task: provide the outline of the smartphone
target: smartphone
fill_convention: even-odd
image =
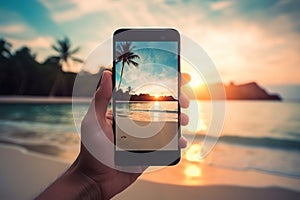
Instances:
[[[176,165],[180,160],[180,156],[179,139],[181,134],[180,123],[180,108],[179,104],[180,86],[180,35],[178,31],[174,29],[117,29],[113,35],[113,67],[112,71],[113,91],[112,99],[113,119],[113,125],[115,149],[115,164],[120,166],[137,165],[161,166]]]

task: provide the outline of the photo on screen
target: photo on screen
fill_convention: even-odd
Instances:
[[[114,100],[115,98],[116,145],[117,150],[130,150],[134,151],[147,150],[178,150],[178,115],[179,111],[178,102],[178,43],[175,41],[166,41],[162,42],[150,41],[117,41],[115,44],[115,85]]]

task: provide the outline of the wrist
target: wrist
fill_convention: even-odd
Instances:
[[[70,176],[70,180],[71,179],[77,183],[77,194],[80,198],[78,199],[88,199],[92,200],[97,199],[101,199],[101,191],[96,182],[91,178],[76,168],[74,169],[73,169],[71,173],[70,173],[65,176]]]
[[[39,199],[44,200],[46,199],[69,200],[80,200],[84,199],[88,200],[101,199],[101,191],[96,182],[87,176],[79,170],[73,165],[73,166],[69,168],[66,172],[53,183],[43,192],[35,199]]]

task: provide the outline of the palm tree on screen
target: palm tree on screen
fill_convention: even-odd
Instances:
[[[135,58],[140,59],[140,57],[132,51],[136,47],[131,45],[133,44],[130,42],[122,42],[117,46],[116,55],[116,63],[121,62],[122,62],[122,65],[120,77],[120,81],[118,87],[119,90],[122,80],[123,72],[125,64],[130,65],[132,64],[133,66],[138,67],[139,64],[135,61],[133,60],[137,59]]]

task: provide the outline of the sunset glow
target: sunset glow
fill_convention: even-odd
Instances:
[[[300,0],[163,0],[143,1],[121,0],[7,0],[0,3],[0,199],[67,199],[79,199],[83,195],[90,199],[137,199],[154,200],[158,199],[177,200],[181,199],[256,200],[300,200],[300,15]]]
[[[189,74],[191,75],[191,79],[189,83],[188,83],[191,87],[195,88],[199,88],[203,83],[203,81],[199,75],[192,70],[188,70],[190,71]]]
[[[190,80],[188,83],[189,86],[194,90],[196,94],[197,90],[201,89],[201,87],[205,84],[205,80],[203,80],[201,76],[201,72],[197,71],[196,67],[193,66],[189,63],[183,59],[181,59],[181,72],[189,74],[191,79]]]
[[[194,144],[190,146],[186,153],[185,157],[188,161],[195,162],[200,162],[200,158],[201,146],[200,144]]]
[[[200,166],[199,166],[195,164],[190,164],[192,165],[187,166],[184,171],[184,174],[189,178],[194,178],[199,177],[203,174],[202,173]]]
[[[225,82],[234,81],[238,82],[257,81],[263,84],[298,84],[300,79],[298,68],[300,62],[299,49],[299,33],[298,16],[295,1],[272,1],[264,3],[260,1],[253,1],[250,7],[248,1],[206,1],[200,4],[196,1],[188,1],[174,2],[171,6],[165,1],[158,1],[136,2],[131,8],[134,12],[123,9],[129,4],[128,0],[115,2],[107,1],[92,1],[92,3],[77,1],[66,0],[62,2],[41,0],[40,1],[20,2],[17,7],[10,3],[2,2],[4,8],[3,17],[7,19],[0,24],[1,36],[11,42],[14,50],[25,45],[29,46],[37,55],[38,60],[43,61],[52,53],[51,46],[56,39],[65,35],[69,36],[76,46],[81,46],[79,56],[83,59],[98,45],[111,37],[113,31],[120,27],[150,27],[157,26],[177,28],[180,33],[189,37],[201,46],[216,65]],[[190,83],[193,88],[198,86],[197,76]],[[72,70],[77,72],[80,66],[71,65]],[[110,57],[110,51],[106,51],[104,55]],[[34,8],[43,11],[36,14]],[[99,63],[99,66],[105,66],[109,63]],[[151,7],[156,7],[154,16]],[[101,16],[95,20],[96,15]]]

